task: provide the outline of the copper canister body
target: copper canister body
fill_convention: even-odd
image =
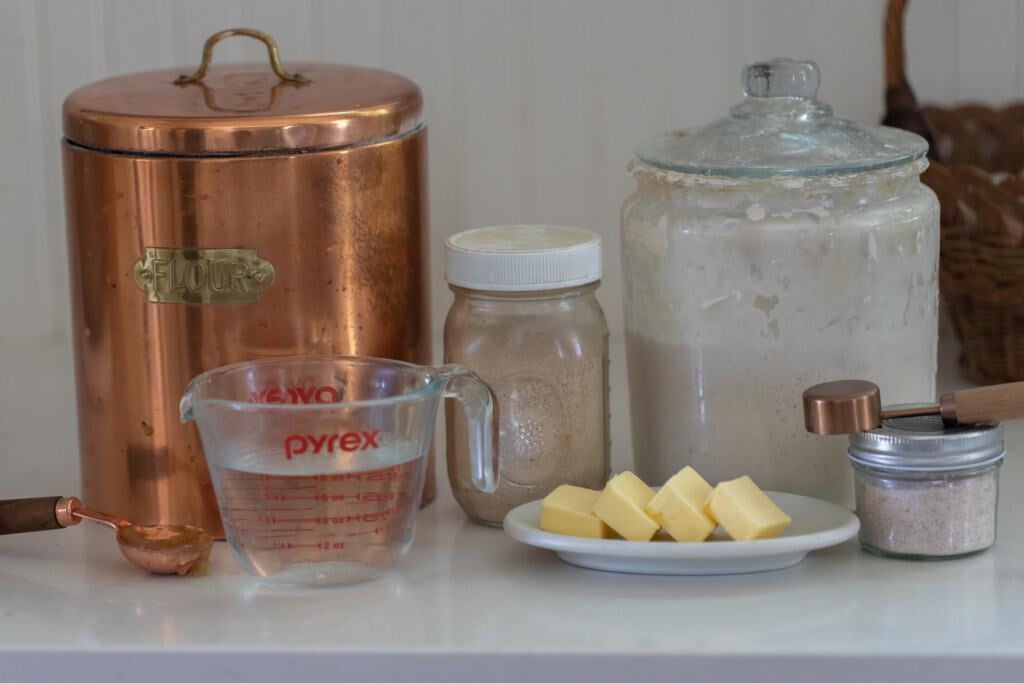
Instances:
[[[426,156],[426,133],[422,127],[396,139],[349,148],[288,154],[190,157],[107,153],[63,142],[83,498],[92,506],[142,524],[192,524],[220,537],[224,535],[196,427],[179,421],[178,402],[190,378],[206,370],[237,361],[276,355],[311,354],[354,354],[430,363]],[[139,280],[139,263],[158,248],[182,254],[185,259],[202,260],[195,250],[244,249],[271,265],[273,281],[247,303],[174,303],[153,301]],[[168,290],[231,289],[232,271],[215,281],[214,263],[187,271],[162,263],[155,286]],[[433,498],[433,462],[425,498]]]

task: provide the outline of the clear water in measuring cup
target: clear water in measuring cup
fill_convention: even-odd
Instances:
[[[225,530],[234,555],[249,572],[281,583],[322,584],[357,581],[376,577],[396,562],[412,542],[415,515],[418,510],[426,461],[419,443],[390,441],[373,450],[334,455],[330,458],[296,458],[282,463],[281,449],[247,448],[238,443],[211,468]]]
[[[482,491],[495,491],[498,472],[494,442],[498,427],[492,390],[475,375],[461,366],[425,367],[399,361],[366,357],[306,355],[262,358],[213,369],[196,376],[184,391],[179,408],[181,419],[197,425],[232,553],[247,572],[275,583],[306,585],[342,584],[372,578],[392,568],[412,543],[436,415],[443,396],[459,400],[473,425],[472,480]]]

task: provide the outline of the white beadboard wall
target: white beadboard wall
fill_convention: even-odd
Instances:
[[[822,97],[846,117],[875,122],[882,112],[882,0],[287,0],[0,0],[0,341],[5,349],[48,341],[67,343],[69,321],[59,144],[61,100],[71,89],[93,80],[137,70],[196,63],[204,38],[222,28],[246,25],[275,35],[285,59],[342,62],[391,68],[413,78],[424,89],[430,140],[435,339],[449,300],[442,276],[443,238],[454,232],[479,225],[515,222],[545,222],[586,226],[605,236],[607,273],[601,295],[614,334],[622,325],[617,231],[619,206],[633,186],[625,168],[638,141],[672,127],[696,125],[720,115],[739,98],[739,70],[744,62],[777,55],[816,59],[823,71]],[[970,99],[997,102],[1024,96],[1024,0],[914,0],[908,16],[910,75],[921,99],[946,102]],[[259,45],[238,37],[218,47],[217,61],[263,60]]]

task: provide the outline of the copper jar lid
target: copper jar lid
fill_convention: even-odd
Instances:
[[[249,29],[230,29],[211,36],[204,47],[202,64],[192,75],[182,75],[182,69],[157,70],[115,77],[81,87],[65,99],[63,110],[65,136],[74,144],[94,149],[143,154],[174,155],[243,155],[343,148],[395,138],[415,130],[422,125],[422,96],[416,84],[402,76],[383,70],[343,65],[308,63],[282,65],[271,36]],[[231,35],[244,35],[261,40],[267,47],[270,63],[210,66],[214,44]]]

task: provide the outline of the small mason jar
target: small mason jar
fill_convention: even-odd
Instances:
[[[544,497],[561,483],[597,489],[604,485],[609,469],[608,331],[605,316],[595,294],[601,279],[601,240],[597,234],[578,228],[547,226],[498,226],[471,230],[453,236],[446,242],[446,276],[454,296],[444,329],[445,363],[456,363],[474,370],[492,387],[498,400],[500,430],[498,442],[499,482],[496,493],[481,496],[473,484],[465,450],[469,445],[465,415],[459,410],[447,409],[447,455],[449,479],[456,499],[473,522],[498,526],[513,507]]]
[[[855,472],[855,492],[857,511],[861,521],[860,542],[866,550],[878,555],[908,559],[941,559],[958,557],[982,551],[993,545],[996,539],[998,487],[998,470],[1005,456],[1003,430],[1000,424],[946,426],[939,416],[887,419],[881,427],[870,432],[851,435],[848,453]]]

